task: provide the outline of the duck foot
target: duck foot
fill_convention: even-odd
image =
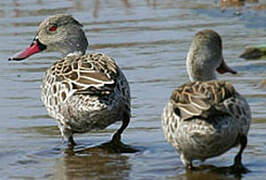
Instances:
[[[242,164],[242,163],[238,164],[235,164],[231,166],[230,167],[230,173],[235,174],[245,174],[251,171],[249,170],[243,165]]]
[[[98,146],[97,147],[105,150],[110,153],[135,153],[139,151],[139,150],[136,149],[130,146],[123,143],[119,140],[116,140],[112,139],[112,140],[102,144]]]

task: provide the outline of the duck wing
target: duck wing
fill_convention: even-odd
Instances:
[[[101,95],[107,95],[112,93],[120,75],[120,71],[118,67],[115,63],[113,59],[103,54],[87,54],[85,55],[69,55],[62,59],[57,61],[50,69],[55,76],[56,76],[57,82],[64,84],[75,94]]]
[[[199,81],[186,84],[174,90],[170,99],[173,105],[175,114],[179,116],[183,120],[190,120],[194,118],[199,117],[205,119],[209,119],[211,120],[213,116],[226,115],[239,116],[243,113],[244,109],[241,109],[241,104],[242,102],[238,99],[239,95],[231,84],[227,82],[223,81],[212,80],[212,81],[201,82]]]

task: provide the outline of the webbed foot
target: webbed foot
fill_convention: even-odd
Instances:
[[[108,152],[113,153],[134,153],[140,151],[132,147],[121,142],[119,138],[115,138],[115,136],[114,136],[111,141],[109,141],[98,146],[100,148],[102,148]]]
[[[241,163],[239,164],[235,164],[230,167],[230,173],[235,174],[245,174],[251,171],[249,170]]]

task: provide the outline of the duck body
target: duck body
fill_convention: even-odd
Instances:
[[[197,82],[184,85],[174,90],[171,97],[162,114],[163,118],[162,125],[165,136],[169,143],[171,143],[181,155],[181,160],[185,165],[189,164],[194,160],[203,160],[220,155],[231,149],[231,148],[239,145],[240,134],[247,135],[251,117],[250,109],[245,99],[238,93],[234,89],[230,84],[223,81],[209,81],[203,82],[197,81]]]
[[[57,120],[60,129],[62,134],[65,138],[69,138],[75,133],[83,133],[96,129],[103,129],[117,121],[122,121],[125,116],[130,117],[130,92],[128,83],[123,73],[115,63],[113,59],[103,54],[96,53],[98,54],[75,55],[69,55],[62,59],[58,60],[48,69],[44,78],[41,93],[41,98],[50,116]]]
[[[73,138],[73,133],[84,133],[96,129],[103,129],[117,121],[122,121],[122,125],[114,134],[111,142],[116,145],[120,145],[121,134],[128,125],[130,120],[130,92],[129,85],[123,73],[112,58],[101,53],[86,54],[88,43],[87,39],[80,23],[70,15],[66,14],[59,14],[50,16],[40,23],[37,33],[29,47],[8,59],[17,61],[25,59],[34,54],[46,50],[61,52],[64,56],[64,58],[59,59],[47,70],[42,82],[41,93],[41,98],[50,116],[57,120],[59,128],[63,137],[67,139],[70,145],[75,145]]]
[[[212,30],[203,30],[196,33],[193,39],[188,53],[186,62],[188,75],[191,82],[183,85],[175,89],[172,94],[162,113],[162,128],[167,141],[180,153],[180,158],[183,164],[190,169],[193,168],[193,160],[203,160],[221,155],[232,148],[240,144],[240,150],[235,159],[233,169],[247,171],[241,162],[241,155],[247,144],[247,136],[251,120],[251,113],[249,105],[243,96],[239,94],[231,84],[225,81],[221,81],[217,80],[215,71],[222,73],[229,72],[236,75],[236,72],[225,63],[222,53],[222,41],[218,33]]]

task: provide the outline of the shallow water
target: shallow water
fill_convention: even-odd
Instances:
[[[224,53],[225,60],[240,73],[236,75],[223,75],[218,78],[229,80],[247,99],[252,109],[253,121],[250,131],[248,145],[243,156],[244,163],[251,172],[236,179],[264,179],[266,174],[266,108],[266,96],[265,89],[261,89],[257,86],[261,80],[266,79],[266,60],[246,61],[237,57],[244,51],[246,46],[265,44],[266,40],[265,32],[266,26],[265,20],[266,16],[265,11],[259,11],[253,10],[254,4],[248,4],[244,7],[234,7],[221,11],[218,4],[214,1],[204,0],[168,0],[162,1],[150,0],[142,1],[134,0],[130,1],[122,0],[112,1],[94,0],[60,1],[52,0],[48,1],[38,0],[7,0],[0,2],[0,57],[1,61],[0,72],[0,112],[1,116],[0,125],[0,179],[235,179],[236,177],[219,171],[219,168],[209,167],[197,172],[186,171],[174,149],[164,139],[161,129],[160,114],[173,89],[188,80],[185,68],[185,59],[191,39],[196,31],[205,28],[210,28],[219,32],[223,39]],[[41,79],[45,71],[60,55],[56,53],[43,53],[33,56],[24,62],[7,62],[8,57],[29,45],[37,29],[37,25],[47,16],[59,13],[69,13],[83,23],[90,45],[88,52],[103,52],[115,58],[130,82],[132,98],[132,117],[130,125],[123,135],[123,141],[140,150],[140,152],[131,154],[113,154],[98,150],[89,150],[89,148],[110,140],[111,135],[121,124],[111,125],[107,130],[78,135],[75,138],[79,145],[72,151],[68,149],[66,145],[61,144],[61,139],[55,121],[49,117],[40,100],[40,89]],[[229,166],[238,149],[236,148],[219,157],[208,160],[202,164],[220,167]]]

